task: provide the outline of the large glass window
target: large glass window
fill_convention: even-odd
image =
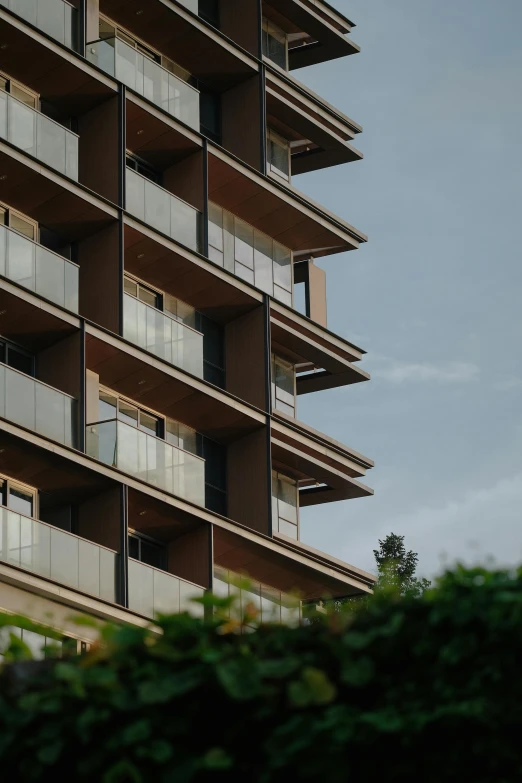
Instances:
[[[274,530],[279,532],[295,540],[299,540],[298,487],[297,481],[287,476],[276,471],[272,472],[272,503],[273,519],[272,521]]]
[[[226,210],[213,203],[209,203],[209,259],[291,307],[293,303],[292,251]]]
[[[167,562],[167,555],[165,545],[150,538],[135,532],[129,535],[129,556],[134,559],[151,566],[162,570],[166,568]]]
[[[284,70],[288,70],[288,45],[286,33],[280,28],[265,18],[263,21],[263,54]]]
[[[25,516],[34,518],[36,515],[36,500],[37,494],[36,490],[24,486],[16,483],[7,478],[0,477],[0,504],[15,512]]]
[[[291,363],[284,360],[272,354],[272,404],[274,408],[295,417],[296,413],[296,381],[295,366]]]
[[[269,172],[289,183],[291,176],[291,154],[290,145],[288,141],[273,131],[269,129],[267,142],[268,164]]]
[[[221,515],[226,516],[227,512],[227,452],[226,447],[204,436],[200,436],[200,454],[205,460],[205,507]]]
[[[0,338],[0,362],[7,365],[20,372],[35,378],[35,358],[33,354],[7,340]]]

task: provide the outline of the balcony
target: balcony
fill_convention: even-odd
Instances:
[[[76,51],[77,47],[78,12],[76,8],[62,0],[0,0],[0,5],[6,8],[63,45]]]
[[[126,207],[128,212],[153,228],[192,250],[198,252],[200,248],[200,214],[198,210],[151,181],[128,168],[126,172]]]
[[[77,401],[72,397],[11,368],[0,363],[0,416],[18,425],[59,443],[74,448],[76,444],[76,415]]]
[[[203,605],[191,602],[193,598],[202,597],[205,591],[203,587],[186,581],[171,574],[157,569],[135,560],[129,559],[128,567],[129,571],[129,608],[142,615],[153,618],[159,613],[177,613],[187,611],[196,616],[203,616]]]
[[[61,583],[110,602],[116,602],[116,552],[36,520],[14,512],[4,507],[0,507],[0,559],[7,564],[22,568],[45,578]]]
[[[23,103],[7,93],[0,90],[0,138],[4,139],[18,148],[73,180],[78,181],[78,135],[46,116]]]
[[[163,440],[148,434],[122,422],[114,419],[87,425],[87,452],[89,456],[118,469],[140,480],[201,506],[205,505],[205,461],[197,456],[171,445]]]
[[[50,301],[74,313],[78,313],[79,267],[74,263],[4,226],[0,225],[0,275]]]
[[[87,45],[87,59],[94,65],[123,83],[128,87],[150,101],[173,117],[199,132],[200,126],[200,114],[199,91],[129,45],[119,38],[106,38]]]
[[[145,350],[199,378],[203,378],[203,334],[128,294],[124,294],[124,338]]]

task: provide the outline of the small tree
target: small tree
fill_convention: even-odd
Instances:
[[[425,578],[417,579],[416,574],[418,562],[418,554],[411,550],[406,551],[403,537],[390,532],[383,540],[379,540],[379,549],[373,550],[378,570],[378,580],[375,590],[383,589],[397,591],[402,595],[420,596],[427,589],[431,586],[431,582]]]

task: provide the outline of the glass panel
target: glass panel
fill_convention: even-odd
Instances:
[[[255,285],[259,288],[267,293],[272,294],[273,290],[273,280],[272,261],[273,243],[271,238],[255,230],[254,270],[255,272]]]
[[[126,207],[127,211],[142,221],[145,219],[145,179],[127,167],[126,172]]]
[[[292,280],[291,253],[287,248],[274,241],[274,283],[290,292],[292,289]]]
[[[65,266],[73,267],[64,258],[48,251],[40,245],[36,245],[36,290],[38,294],[46,298],[63,306],[65,305]]]
[[[77,588],[79,587],[79,539],[57,529],[51,529],[51,577],[53,580],[67,584]]]
[[[66,441],[65,424],[65,398],[60,392],[41,384],[36,384],[35,387],[36,422],[35,429],[38,433],[53,440],[63,443]]]
[[[193,616],[203,618],[204,614],[204,608],[202,604],[196,603],[192,599],[204,596],[204,589],[198,586],[191,584],[180,579],[179,581],[180,593],[180,612],[187,612]]]
[[[293,303],[292,297],[292,293],[274,284],[274,297],[278,300],[291,307]]]
[[[7,277],[14,282],[34,292],[36,286],[35,269],[35,250],[36,246],[26,238],[15,231],[7,231]],[[11,218],[12,222],[15,220],[14,214]]]
[[[34,431],[36,421],[35,398],[35,382],[31,378],[19,373],[6,368],[6,418],[21,426]]]
[[[102,421],[113,419],[117,417],[117,406],[118,402],[117,397],[100,390],[99,401],[99,420]]]
[[[79,148],[79,139],[75,134],[66,131],[65,160],[65,175],[71,179],[78,182],[79,172],[78,174]]]
[[[170,218],[171,206],[169,193],[148,180],[145,179],[145,212],[144,221],[159,231],[167,235],[171,236],[170,229],[171,225]]]
[[[277,484],[277,492],[279,517],[297,525],[297,518],[298,496],[297,483],[289,479],[278,477]]]
[[[132,296],[137,297],[138,286],[136,282],[132,280],[125,276],[124,281],[124,292]]]
[[[172,238],[193,250],[197,251],[199,247],[199,212],[190,205],[177,198],[172,196],[171,199],[171,225],[170,234]]]
[[[291,364],[284,362],[276,357],[274,363],[274,378],[276,389],[275,395],[276,397],[276,405],[282,403],[294,410],[295,408],[295,369]]]
[[[129,573],[129,609],[145,616],[153,617],[154,613],[154,573],[152,569],[134,560],[129,559],[128,567]]]
[[[116,553],[100,547],[100,588],[99,597],[106,601],[116,602]]]
[[[8,100],[8,96],[3,90],[6,88],[0,82],[0,137],[7,140],[8,134],[7,116],[8,112],[7,108]]]
[[[120,399],[118,406],[118,419],[136,427],[138,426],[138,409],[134,406]]]
[[[248,224],[237,218],[235,220],[235,261],[253,270],[253,228]]]
[[[13,487],[9,488],[8,506],[11,510],[29,517],[33,517],[33,508],[34,498],[33,494]]]
[[[78,579],[79,589],[90,594],[100,596],[100,548],[94,544],[80,539],[78,546],[78,556],[79,560],[78,567]]]
[[[36,121],[37,115],[34,110],[16,100],[8,98],[8,140],[26,153],[36,157]]]
[[[155,417],[140,411],[139,414],[139,425],[140,429],[146,432],[151,435],[156,436],[160,434],[159,430],[160,424],[159,420]]]
[[[221,251],[223,250],[223,210],[219,207],[211,202],[210,201],[208,206],[209,212],[209,244],[214,248]]]
[[[155,309],[150,307],[128,295],[124,295],[124,337],[131,342],[169,362],[199,377],[203,377],[203,335]]]
[[[298,526],[288,522],[281,517],[279,519],[279,532],[295,540],[298,540]]]
[[[22,103],[33,109],[37,109],[37,97],[32,93],[26,89],[16,83],[11,81],[9,91],[11,96],[12,96]]]
[[[155,613],[178,613],[180,608],[180,580],[172,575],[158,570],[153,571],[154,589],[154,609]]]
[[[269,161],[271,169],[284,178],[289,181],[290,169],[289,163],[290,159],[290,152],[288,143],[283,140],[279,140],[272,135],[269,136]]]
[[[66,129],[44,116],[45,115],[37,114],[37,138],[36,157],[43,162],[61,172],[65,174],[66,166],[65,156],[66,154]]]
[[[108,38],[107,40],[103,40],[88,44],[86,52],[86,57],[91,63],[110,75],[115,77],[115,64],[116,60],[115,49],[115,38]]]

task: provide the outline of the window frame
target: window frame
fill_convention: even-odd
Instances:
[[[290,142],[278,133],[269,127],[267,130],[267,139],[268,143],[267,148],[267,165],[270,174],[287,184],[291,182],[291,149]],[[284,172],[275,165],[272,161],[270,153],[270,142],[286,150],[287,156],[288,173]]]
[[[4,214],[4,220],[2,224],[6,227],[38,245],[40,241],[40,226],[38,222],[19,210],[14,209],[7,203],[0,201],[0,210],[3,210]],[[33,227],[35,231],[34,234],[35,238],[31,239],[27,236],[11,225],[11,217],[13,214]]]
[[[10,95],[15,99],[23,103],[16,95],[13,95],[11,88],[13,85],[34,98],[34,106],[27,105],[28,107],[40,112],[41,100],[40,94],[28,87],[23,83],[13,78],[8,74],[3,71],[0,71],[0,81],[5,81],[6,85],[6,89],[0,86],[0,89]]]
[[[14,371],[28,376],[26,377],[36,378],[36,355],[32,352],[0,335],[0,345],[4,347],[5,352],[4,361],[0,362]],[[31,360],[31,374],[25,373],[10,364],[7,360],[11,350],[23,355]]]
[[[21,513],[10,508],[8,504],[9,494],[12,488],[32,497],[32,516],[28,517],[24,514],[20,515],[37,521],[39,518],[39,492],[37,488],[23,483],[4,474],[0,474],[0,506],[14,513]]]

